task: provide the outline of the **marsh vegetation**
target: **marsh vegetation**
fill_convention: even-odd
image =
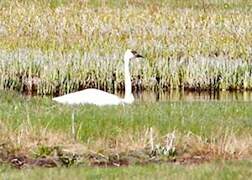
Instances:
[[[252,128],[251,93],[247,92],[252,89],[252,5],[250,0],[219,1],[213,0],[193,0],[185,1],[167,0],[155,1],[151,0],[87,1],[72,0],[68,1],[62,0],[15,1],[1,0],[0,5],[0,90],[0,170],[2,179],[22,177],[23,179],[40,177],[47,178],[48,173],[53,177],[72,177],[75,173],[88,177],[103,177],[100,173],[105,173],[105,178],[113,178],[113,172],[124,178],[138,172],[139,178],[152,177],[164,177],[166,171],[172,172],[169,177],[208,179],[209,173],[215,172],[213,177],[225,179],[231,175],[238,178],[249,179],[251,173],[252,145]],[[159,93],[146,96],[135,94],[138,99],[132,106],[104,107],[89,106],[71,107],[57,104],[51,101],[52,96],[93,87],[120,94],[124,90],[123,62],[122,57],[126,48],[137,49],[146,59],[131,63],[133,87],[135,93],[144,90]],[[25,169],[36,166],[51,167],[76,167],[71,169],[33,170],[29,176],[26,170],[16,171],[11,167]],[[72,135],[71,113],[76,110],[75,135]],[[94,167],[113,167],[130,166],[120,169],[95,169]],[[180,95],[198,91],[198,98]],[[240,91],[242,95],[224,93],[229,90]],[[17,91],[43,96],[25,96]],[[207,96],[203,91],[211,92]],[[88,170],[84,175],[82,169]],[[16,90],[7,92],[2,90]],[[163,163],[162,165],[152,163]]]

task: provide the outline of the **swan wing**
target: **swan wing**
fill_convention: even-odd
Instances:
[[[122,99],[115,95],[96,89],[86,89],[84,90],[68,94],[54,98],[52,99],[60,103],[69,104],[93,104],[101,106],[106,105],[117,105],[123,103],[123,99]]]

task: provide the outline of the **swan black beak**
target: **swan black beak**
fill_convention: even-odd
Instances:
[[[138,54],[136,54],[135,57],[138,58],[144,58],[142,55]]]
[[[134,50],[131,51],[131,52],[134,56],[136,58],[145,58],[143,56],[139,54]]]

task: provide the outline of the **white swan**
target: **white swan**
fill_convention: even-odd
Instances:
[[[124,59],[125,80],[125,96],[123,99],[115,95],[96,89],[87,89],[80,91],[53,98],[53,100],[58,102],[61,103],[74,105],[72,104],[92,104],[100,106],[109,105],[117,105],[126,103],[129,104],[133,103],[134,99],[134,97],[132,93],[131,84],[131,78],[129,68],[129,61],[136,58],[142,57],[144,56],[139,55],[136,51],[132,50],[128,50],[125,52]]]

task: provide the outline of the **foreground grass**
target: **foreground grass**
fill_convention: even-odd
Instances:
[[[138,166],[134,166],[122,168],[74,168],[68,169],[64,168],[50,169],[36,169],[30,170],[30,169],[19,171],[21,170],[13,170],[8,168],[0,167],[1,175],[0,173],[0,178],[4,180],[7,179],[49,179],[47,180],[54,179],[74,179],[72,180],[79,179],[197,179],[201,180],[208,179],[250,179],[252,176],[252,169],[251,171],[252,161],[231,161],[227,162],[217,161],[208,164],[204,164],[196,166],[185,166],[164,164],[156,165]]]
[[[112,89],[111,77],[114,72],[116,76],[115,88],[122,90],[124,86],[122,66],[122,57],[125,50],[129,48],[136,49],[146,57],[146,62],[133,65],[132,73],[135,80],[141,78],[141,87],[149,89],[155,88],[156,82],[163,88],[177,89],[181,88],[198,89],[252,89],[251,70],[251,44],[252,40],[251,25],[252,14],[250,1],[239,0],[230,2],[210,0],[198,1],[194,0],[186,1],[181,1],[167,0],[157,3],[152,0],[146,2],[142,0],[133,1],[86,1],[74,1],[43,0],[29,2],[25,1],[6,1],[0,5],[0,74],[0,89],[14,89],[22,91],[35,91],[39,94],[51,94],[58,93],[62,94],[92,86],[101,89]],[[116,2],[122,6],[114,6]]]
[[[1,140],[0,151],[0,159],[4,162],[9,162],[15,166],[22,167],[26,163],[30,165],[43,164],[46,157],[46,163],[49,167],[60,166],[70,166],[74,164],[81,164],[85,166],[95,165],[104,166],[117,166],[133,164],[147,164],[151,162],[171,162],[175,161],[181,164],[196,164],[215,159],[251,159],[252,153],[252,125],[251,121],[252,113],[250,109],[251,103],[239,102],[188,102],[184,101],[172,102],[138,103],[128,106],[115,106],[107,107],[85,106],[71,107],[53,103],[49,97],[27,97],[5,92],[0,95],[1,102],[0,107],[0,136]],[[75,132],[73,136],[72,132],[72,127],[71,117],[73,109],[75,112]]]
[[[158,130],[162,134],[176,130],[182,132],[191,132],[197,135],[205,137],[210,137],[219,130],[222,131],[227,129],[237,134],[247,133],[252,132],[252,123],[251,119],[252,115],[251,106],[251,102],[218,102],[214,101],[208,102],[188,102],[184,101],[147,103],[138,103],[128,106],[107,106],[109,107],[83,106],[71,107],[53,102],[50,97],[31,97],[21,96],[15,93],[6,93],[4,92],[0,94],[1,101],[0,106],[0,116],[1,122],[5,124],[13,130],[18,129],[22,124],[26,123],[33,128],[40,127],[45,127],[49,129],[61,131],[65,133],[69,133],[71,129],[71,115],[74,109],[77,117],[75,117],[78,130],[78,139],[85,141],[89,139],[96,139],[101,137],[110,138],[126,133],[130,133],[141,132],[143,129],[152,127]]]

